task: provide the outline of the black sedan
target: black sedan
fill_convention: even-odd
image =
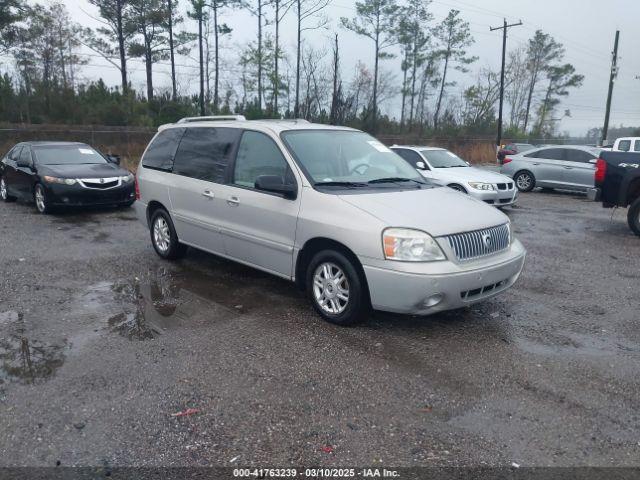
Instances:
[[[120,167],[112,157],[105,156],[88,145],[74,142],[26,142],[15,145],[0,162],[0,198],[7,202],[14,201],[19,198],[29,201],[34,201],[39,212],[45,214],[60,206],[96,206],[105,205],[130,206],[135,200],[134,175]]]

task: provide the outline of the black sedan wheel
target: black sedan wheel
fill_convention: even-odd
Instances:
[[[44,188],[41,184],[37,184],[34,189],[34,198],[37,209],[39,213],[44,214],[48,214],[52,213],[53,208],[51,206]]]
[[[16,200],[16,197],[10,196],[8,193],[7,185],[6,184],[4,178],[0,178],[0,199],[1,199],[5,202],[12,202]]]

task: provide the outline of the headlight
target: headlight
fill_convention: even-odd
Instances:
[[[65,178],[61,178],[49,176],[43,176],[44,180],[49,183],[63,184],[71,186],[77,183],[76,179]]]
[[[493,184],[480,182],[469,182],[469,186],[470,186],[475,189],[480,190],[494,190],[494,188]]]
[[[428,234],[422,231],[402,228],[388,228],[383,233],[383,250],[386,259],[391,260],[422,262],[436,261],[445,260],[446,258],[443,252],[435,240]]]
[[[125,183],[129,183],[129,182],[133,181],[134,178],[132,174],[128,174],[128,175],[120,177],[120,180]]]

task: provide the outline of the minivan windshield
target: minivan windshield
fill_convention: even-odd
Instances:
[[[422,150],[421,153],[428,161],[433,168],[445,168],[468,167],[468,164],[463,160],[453,153],[445,150]]]
[[[33,149],[36,159],[36,163],[42,165],[56,165],[79,164],[104,164],[109,162],[99,153],[95,150],[87,145],[48,145],[46,146],[34,146]]]
[[[373,137],[362,132],[342,130],[290,130],[282,133],[281,137],[297,161],[316,185],[353,187],[362,186],[406,183],[408,187],[426,183],[415,169],[399,156]]]

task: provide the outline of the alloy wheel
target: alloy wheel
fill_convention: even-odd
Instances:
[[[170,235],[169,227],[166,221],[163,217],[159,216],[156,220],[154,224],[153,235],[154,233],[154,241],[157,247],[160,252],[164,253],[168,251],[171,242]]]
[[[36,206],[39,212],[44,212],[46,208],[45,201],[44,191],[43,191],[41,186],[37,186],[35,190],[35,198]]]
[[[521,190],[526,190],[530,188],[532,183],[532,180],[530,175],[525,173],[523,173],[518,176],[516,183],[517,187]]]
[[[319,265],[314,272],[313,283],[313,291],[315,300],[322,310],[328,313],[336,315],[342,313],[346,309],[349,302],[349,284],[346,276],[343,270],[334,263],[328,262],[324,262]]]

